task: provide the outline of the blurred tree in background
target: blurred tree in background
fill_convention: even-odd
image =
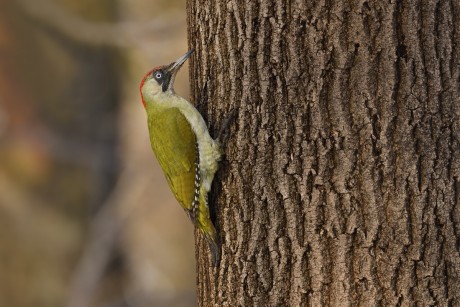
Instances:
[[[20,0],[0,2],[0,159],[0,306],[189,306],[195,303],[192,227],[172,197],[150,151],[145,117],[138,94],[138,84],[143,74],[153,66],[170,62],[186,50],[185,5],[182,1],[110,0]],[[177,90],[187,97],[186,73],[182,73],[177,80]]]

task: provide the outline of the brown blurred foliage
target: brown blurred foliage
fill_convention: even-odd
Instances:
[[[145,117],[138,94],[138,84],[142,76],[151,66],[168,63],[186,51],[185,3],[181,1],[111,0],[20,0],[16,1],[0,1],[0,298],[0,306],[190,306],[195,304],[194,276],[193,228],[171,195],[150,149]],[[175,84],[178,92],[187,97],[187,67],[183,70]]]

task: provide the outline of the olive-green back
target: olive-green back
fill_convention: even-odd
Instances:
[[[170,188],[178,201],[184,209],[190,210],[194,199],[195,191],[195,165],[197,157],[196,137],[189,123],[182,113],[177,108],[159,109],[153,107],[147,108],[150,137],[152,148],[169,184]]]

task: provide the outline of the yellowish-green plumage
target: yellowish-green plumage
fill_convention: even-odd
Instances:
[[[147,108],[148,116],[148,126],[152,148],[163,170],[168,183],[174,195],[183,208],[187,210],[191,210],[194,199],[195,187],[195,177],[196,173],[195,164],[197,161],[196,142],[196,138],[189,124],[178,108],[160,109],[155,107],[155,103],[149,103]]]
[[[170,188],[178,202],[182,206],[196,226],[205,236],[211,249],[213,264],[218,263],[220,252],[216,231],[210,217],[207,198],[221,155],[221,150],[219,144],[211,138],[205,123],[202,117],[195,107],[183,98],[175,94],[172,86],[175,74],[190,53],[170,65],[157,68],[145,76],[141,86],[141,93],[148,117],[148,125],[152,149],[164,173]]]

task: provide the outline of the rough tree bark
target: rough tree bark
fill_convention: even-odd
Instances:
[[[204,86],[207,99],[200,107],[214,131],[231,108],[237,107],[239,114],[225,150],[227,158],[214,185],[211,201],[223,250],[220,267],[212,269],[204,240],[197,236],[199,306],[402,306],[419,305],[460,306],[460,147],[460,1],[392,1],[286,1],[188,0],[189,45],[197,50],[191,64],[192,91],[197,102]]]

